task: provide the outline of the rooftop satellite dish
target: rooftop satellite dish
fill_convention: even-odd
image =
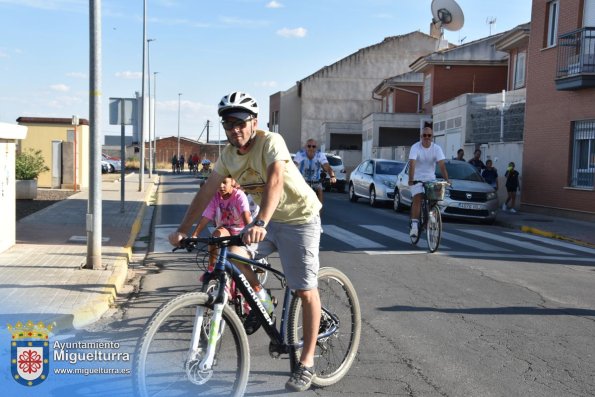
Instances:
[[[462,11],[458,4],[453,0],[433,0],[431,6],[432,14],[433,18],[432,22],[441,29],[445,29],[451,31],[458,31],[464,26],[464,16]]]

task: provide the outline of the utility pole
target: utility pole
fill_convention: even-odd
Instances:
[[[159,72],[153,72],[154,79],[153,88],[154,105],[153,106],[153,142],[153,171],[155,174],[156,170],[156,161],[157,163],[156,156],[157,152],[156,147],[156,137],[155,133],[156,127],[156,76]]]
[[[147,73],[148,95],[149,99],[148,104],[148,117],[149,129],[148,133],[149,147],[149,164],[148,168],[149,178],[153,177],[152,176],[153,166],[153,159],[152,140],[151,133],[153,129],[152,120],[152,113],[151,109],[152,105],[151,84],[150,77],[150,43],[157,39],[147,39]]]

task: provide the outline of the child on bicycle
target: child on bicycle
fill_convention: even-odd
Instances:
[[[424,190],[422,182],[428,182],[436,179],[435,170],[436,162],[438,164],[445,180],[449,182],[448,175],[445,164],[445,156],[440,146],[433,142],[433,130],[430,124],[427,123],[420,134],[420,141],[411,146],[409,158],[409,176],[408,185],[411,186],[411,192],[413,199],[411,210],[411,218],[410,237],[417,237],[419,230],[418,220],[420,215],[422,194]]]
[[[245,193],[240,189],[236,188],[234,179],[229,176],[223,180],[217,193],[212,199],[204,211],[201,218],[191,237],[198,237],[203,230],[213,221],[216,228],[211,235],[214,237],[222,237],[240,234],[243,229],[252,222],[252,215],[249,201]],[[271,298],[258,281],[258,279],[251,267],[237,262],[236,265],[242,271],[265,306],[270,306],[272,312],[273,308]],[[208,248],[209,256],[208,272],[213,271],[218,254],[217,247],[210,244]],[[251,334],[257,330],[256,324],[251,324],[247,318],[245,326],[247,334]],[[232,251],[242,250],[241,254],[247,256],[245,249],[241,247],[230,247]]]

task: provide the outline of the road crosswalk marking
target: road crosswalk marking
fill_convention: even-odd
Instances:
[[[595,262],[595,249],[576,245],[566,242],[520,232],[504,232],[508,237],[496,233],[492,233],[474,229],[455,229],[450,232],[443,232],[443,240],[470,247],[474,249],[467,251],[454,251],[449,247],[441,244],[438,251],[434,254],[458,257],[492,258],[513,259],[555,260],[564,261],[570,258],[574,261],[585,262]],[[336,225],[323,225],[324,232],[323,236],[331,237],[344,243],[369,255],[408,255],[427,254],[426,246],[418,244],[417,249],[390,250],[386,246]],[[155,225],[153,248],[153,253],[170,253],[173,247],[169,244],[168,235],[175,230],[179,225],[172,224]],[[356,225],[363,228],[406,244],[410,246],[410,239],[408,234],[382,225]],[[493,241],[533,251],[538,251],[537,255],[518,253],[511,253],[509,249],[490,244],[485,241]],[[476,238],[468,238],[460,235],[459,233],[469,234]],[[578,253],[586,253],[588,257],[580,257]],[[552,247],[569,250],[564,251]],[[535,244],[527,240],[535,241]]]
[[[510,250],[490,244],[489,244],[477,239],[471,239],[458,235],[448,232],[443,231],[442,235],[444,239],[455,242],[459,244],[469,246],[475,249],[485,251],[489,251],[506,252],[510,251]]]
[[[394,239],[404,243],[411,244],[411,239],[408,233],[398,231],[388,227],[380,225],[359,225],[362,227],[367,229],[381,234],[392,239]],[[441,249],[450,249],[449,247],[441,243],[439,247]],[[424,232],[421,237],[424,238],[425,236]]]
[[[512,235],[523,238],[543,242],[552,245],[558,246],[577,251],[588,253],[595,256],[595,249],[589,248],[574,244],[545,237],[530,234],[519,232],[506,232],[506,234]]]
[[[472,229],[460,229],[461,232],[474,235],[476,237],[482,237],[493,240],[498,241],[525,249],[531,250],[539,252],[543,254],[558,255],[571,255],[565,252],[524,241],[519,241],[518,239],[514,239],[498,235],[499,234],[485,232],[480,230]]]
[[[382,249],[386,248],[385,246],[366,238],[358,235],[345,229],[339,227],[335,225],[326,225],[326,224],[322,226],[325,234],[343,242],[355,248],[360,249],[366,248],[367,249]]]

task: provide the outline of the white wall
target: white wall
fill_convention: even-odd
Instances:
[[[0,123],[0,223],[0,253],[15,245],[16,228],[15,173],[16,139],[25,139],[27,134],[27,127],[4,123]]]

